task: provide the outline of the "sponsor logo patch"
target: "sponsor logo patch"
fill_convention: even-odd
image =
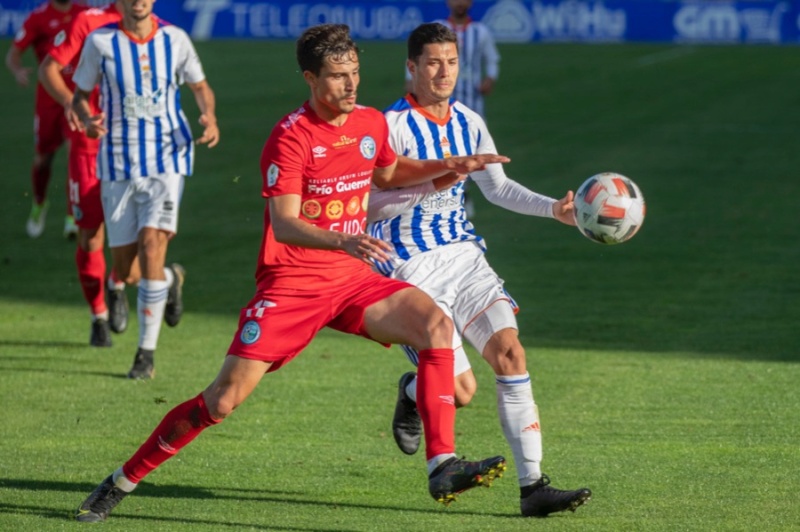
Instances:
[[[365,136],[361,141],[359,149],[362,155],[365,159],[370,160],[374,158],[376,150],[375,142],[373,138],[369,136]]]
[[[242,329],[240,336],[242,343],[249,345],[255,343],[259,339],[261,334],[261,330],[259,324],[255,321],[252,320],[245,323]]]
[[[59,46],[65,42],[66,38],[66,32],[65,30],[61,30],[54,38],[54,46]]]
[[[277,182],[279,174],[279,170],[276,164],[272,163],[269,167],[267,173],[267,185],[270,187],[274,186]]]

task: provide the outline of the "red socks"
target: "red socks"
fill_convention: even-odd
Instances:
[[[427,349],[419,351],[418,377],[417,384],[417,407],[423,424],[426,447],[426,459],[442,454],[450,454],[455,452],[455,410],[454,395],[455,389],[453,373],[454,369],[454,357],[452,349]]]
[[[33,165],[31,172],[31,177],[34,200],[37,205],[41,205],[45,200],[48,186],[51,176],[51,167],[47,166],[37,167]]]
[[[137,483],[169,458],[176,454],[206,428],[221,421],[212,418],[201,394],[175,407],[166,415],[147,440],[123,466],[123,473],[132,483]],[[450,380],[453,381],[451,373]]]
[[[107,309],[104,296],[104,284],[106,268],[106,263],[103,249],[92,252],[86,252],[78,246],[75,257],[78,273],[78,275],[85,299],[89,305],[93,314],[96,315],[103,313]]]

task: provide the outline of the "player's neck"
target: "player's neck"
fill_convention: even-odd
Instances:
[[[309,105],[316,115],[323,121],[333,126],[340,127],[347,121],[348,114],[331,108],[312,98],[309,101]]]
[[[421,107],[427,111],[431,115],[439,119],[444,119],[448,117],[449,113],[450,106],[448,100],[444,101],[440,101],[424,104],[420,103]]]
[[[467,24],[471,21],[471,18],[468,14],[463,16],[456,16],[451,14],[449,19],[452,24],[456,26],[463,26]]]
[[[149,40],[154,32],[156,25],[153,15],[152,14],[141,20],[137,20],[127,16],[124,17],[122,23],[123,28],[127,34],[135,40],[140,42]]]

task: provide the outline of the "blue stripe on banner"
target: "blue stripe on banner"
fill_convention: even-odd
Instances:
[[[125,114],[125,107],[124,102],[125,94],[124,79],[120,45],[118,36],[116,33],[112,39],[117,84],[120,96],[121,108],[122,145],[123,157],[123,164],[125,179],[130,179],[130,167],[128,137],[128,118]]]
[[[461,112],[453,109],[456,115],[457,120],[461,128],[462,137],[467,153],[464,155],[473,155],[469,134],[469,128],[467,120],[465,115]]]
[[[414,137],[417,147],[417,151],[416,158],[422,160],[427,159],[427,151],[422,133],[417,124],[413,119],[412,114],[410,111],[407,115],[407,122],[411,132]]]
[[[114,155],[113,138],[111,134],[111,124],[114,114],[113,105],[107,105],[106,128],[109,133],[103,136],[101,142],[105,144],[105,151],[107,158],[108,179],[115,182],[116,178],[114,163]],[[106,66],[106,61],[105,57],[102,62],[103,79],[104,81],[105,100],[111,102],[111,87]],[[102,178],[102,174],[98,171],[98,177]],[[100,152],[98,155],[98,162],[100,159]]]
[[[152,104],[156,105],[161,97],[158,92],[159,90],[158,84],[157,59],[155,47],[155,39],[151,39],[148,45],[148,50],[151,73]],[[159,115],[154,118],[156,146],[157,172],[164,175],[165,171],[163,157],[163,144],[161,118]]]
[[[171,41],[168,34],[164,32],[165,61],[166,65],[166,75],[165,92],[164,96],[167,109],[167,116],[169,123],[171,132],[173,169],[176,174],[180,173],[179,169],[178,154],[178,145],[175,138],[176,128],[172,118],[172,114],[169,109],[171,103],[168,95],[172,82],[172,56]]]
[[[147,169],[146,134],[146,124],[144,118],[140,117],[137,121],[138,129],[139,163],[139,174],[143,177],[148,176]],[[136,94],[137,100],[141,101],[143,94],[142,77],[138,45],[132,41],[130,43],[130,50],[132,59]]]
[[[411,347],[406,345],[401,344],[400,347],[404,352],[411,363],[415,366],[419,366],[419,358],[418,351]]]
[[[411,256],[404,244],[402,242],[400,236],[400,229],[401,215],[391,220],[390,225],[391,242],[392,242],[399,257],[404,260],[409,260]]]
[[[421,204],[414,207],[411,223],[411,235],[414,242],[420,251],[428,251],[430,250],[422,237],[422,233],[421,224],[423,216]]]

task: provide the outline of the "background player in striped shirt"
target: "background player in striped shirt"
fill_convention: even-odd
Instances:
[[[327,24],[308,28],[297,41],[297,60],[311,94],[305,105],[281,119],[272,130],[261,155],[262,193],[266,200],[263,238],[256,273],[257,293],[240,315],[239,327],[217,378],[203,393],[171,410],[147,440],[125,464],[105,480],[77,509],[77,521],[101,521],[147,475],[209,427],[220,422],[249,396],[266,373],[279,369],[300,353],[324,326],[384,343],[407,342],[420,350],[420,414],[425,425],[430,492],[435,499],[449,503],[457,493],[490,481],[506,467],[501,455],[478,462],[468,462],[455,457],[454,430],[452,324],[425,293],[406,283],[382,277],[371,271],[371,261],[384,259],[388,245],[363,233],[371,181],[386,186],[418,183],[452,170],[464,172],[507,159],[490,155],[421,162],[396,156],[387,142],[388,126],[377,110],[355,104],[360,77],[357,48],[344,25]]]
[[[60,104],[49,95],[39,82],[37,83],[35,100],[34,123],[34,133],[35,151],[31,174],[33,197],[32,208],[26,224],[27,233],[32,238],[38,238],[44,231],[46,215],[48,209],[47,190],[51,177],[53,159],[58,148],[67,140],[68,130],[65,117]],[[75,4],[68,0],[49,0],[31,12],[22,25],[6,55],[5,64],[20,86],[28,87],[30,70],[23,65],[21,56],[28,47],[32,46],[38,64],[44,59],[57,36],[62,35],[75,16],[87,8]],[[78,234],[68,201],[64,225],[64,236],[72,239]],[[65,73],[64,83],[70,84],[69,74]]]
[[[454,322],[456,401],[460,407],[470,402],[477,385],[461,339],[468,340],[495,371],[498,412],[503,432],[511,448],[519,477],[521,514],[540,517],[550,513],[579,507],[592,495],[589,489],[565,491],[549,487],[549,478],[541,472],[542,449],[540,423],[515,316],[517,306],[504,289],[503,283],[485,259],[485,242],[476,233],[463,207],[463,182],[437,192],[429,183],[398,190],[373,190],[369,216],[369,233],[391,245],[390,260],[376,265],[378,272],[415,285],[427,292]],[[452,97],[460,66],[456,34],[441,23],[419,25],[408,38],[408,68],[412,75],[412,92],[396,102],[385,113],[390,129],[390,143],[396,152],[423,159],[496,152],[494,142],[480,115]],[[490,202],[517,213],[550,218],[573,226],[573,194],[570,190],[560,201],[535,193],[507,177],[500,165],[489,165],[486,169],[469,174]],[[392,431],[399,446],[406,454],[414,454],[419,446],[421,428],[415,405],[416,377],[412,371],[401,377]],[[412,347],[403,348],[414,364],[418,355]]]
[[[459,56],[459,71],[457,83],[453,93],[454,97],[485,119],[484,98],[492,92],[499,75],[499,64],[501,57],[497,49],[493,35],[487,26],[471,18],[469,12],[474,0],[446,0],[450,15],[446,19],[434,21],[449,27],[457,35]],[[474,203],[468,192],[468,182],[464,183],[464,203],[468,216],[474,216]],[[406,68],[406,91],[410,93],[412,85],[411,73]]]
[[[75,257],[78,274],[84,297],[89,305],[92,316],[90,343],[96,346],[110,346],[112,342],[109,330],[120,333],[127,329],[128,313],[128,301],[124,292],[125,282],[135,284],[139,277],[138,263],[131,268],[131,272],[125,277],[117,275],[116,268],[112,267],[106,283],[105,232],[103,211],[100,196],[100,185],[96,173],[96,163],[99,144],[97,139],[87,137],[72,111],[72,102],[74,86],[71,79],[78,62],[85,38],[91,31],[103,25],[121,20],[120,0],[101,9],[97,8],[89,9],[76,15],[67,30],[56,37],[47,55],[42,61],[39,68],[39,78],[42,85],[61,107],[59,114],[68,118],[70,147],[68,158],[69,176],[69,200],[78,228],[77,247]],[[98,92],[94,91],[91,101],[92,109],[97,109]]]
[[[83,123],[88,137],[100,137],[97,163],[101,186],[101,196],[109,242],[117,271],[124,279],[138,256],[141,272],[138,290],[139,345],[128,378],[151,378],[154,374],[154,354],[163,318],[171,327],[177,325],[182,313],[181,291],[185,271],[179,264],[165,265],[168,242],[177,232],[179,206],[185,177],[192,174],[194,155],[193,141],[188,121],[180,106],[179,86],[186,81],[192,92],[201,113],[199,121],[205,130],[197,142],[215,146],[219,140],[214,94],[206,80],[199,58],[186,32],[159,20],[152,12],[153,0],[122,0],[123,19],[95,30],[87,37],[74,78],[76,88],[73,100],[74,111]],[[102,112],[94,113],[90,104],[91,92],[100,84]]]

